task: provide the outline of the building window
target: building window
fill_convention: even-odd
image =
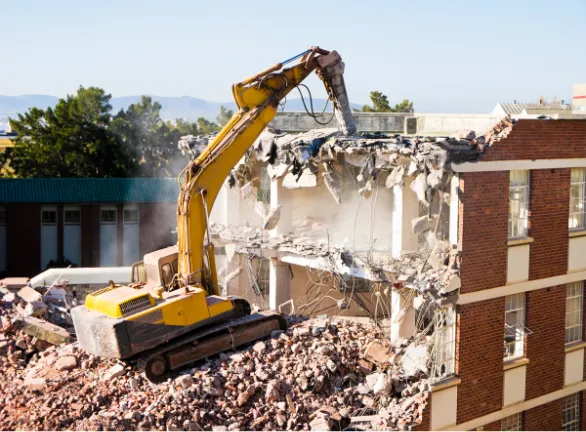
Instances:
[[[262,202],[266,204],[270,204],[270,199],[271,179],[268,173],[268,170],[266,166],[262,166],[261,170],[261,174],[260,183],[257,193],[257,201]]]
[[[456,346],[455,327],[455,308],[449,307],[440,309],[436,311],[434,319],[434,360],[432,368],[432,381],[436,382],[447,378],[451,376],[455,373],[455,350]]]
[[[563,400],[562,423],[562,430],[567,431],[580,431],[579,417],[580,419],[580,393],[575,394],[567,397]]]
[[[583,168],[576,168],[571,170],[570,204],[569,225],[569,230],[575,230],[586,229],[585,217],[586,211],[585,207],[586,181],[586,170]]]
[[[529,194],[529,171],[523,170],[521,171],[510,171],[510,177],[509,200],[509,214],[508,237],[513,238],[526,237],[528,233]]]
[[[506,296],[505,305],[505,321],[504,344],[504,359],[509,360],[523,357],[524,353],[524,348],[525,330],[524,323],[525,301],[525,293]]]
[[[57,212],[54,210],[42,210],[42,225],[55,225],[57,222]]]
[[[66,210],[68,209],[64,210],[64,223],[66,224],[73,225],[77,225],[81,223],[81,211],[79,210]]]
[[[138,218],[139,216],[138,209],[124,209],[123,214],[124,219],[124,223],[138,223]]]
[[[523,431],[522,424],[522,413],[518,413],[513,415],[512,415],[501,420],[501,431]]]
[[[116,210],[101,210],[101,219],[100,219],[102,224],[109,224],[116,223]]]
[[[583,337],[583,290],[584,282],[575,282],[567,285],[566,302],[565,340],[565,344],[569,344],[575,342],[582,341]]]
[[[3,226],[7,224],[7,213],[6,208],[2,207],[0,207],[0,226]]]

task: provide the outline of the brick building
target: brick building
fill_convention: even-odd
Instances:
[[[586,120],[519,120],[505,138],[493,144],[478,161],[453,165],[459,184],[458,245],[461,255],[461,287],[456,309],[455,373],[453,378],[437,384],[433,389],[427,427],[454,430],[583,430],[586,425],[586,383],[584,379],[584,281],[586,274],[585,184],[586,180]]]
[[[172,231],[176,228],[176,204],[178,188],[176,179],[0,179],[0,276],[31,277],[45,269],[50,262],[66,259],[79,266],[88,267],[128,266],[141,259],[145,253],[174,244]]]
[[[377,230],[381,250],[400,260],[404,251],[415,251],[420,241],[411,229],[428,211],[444,223],[445,240],[458,251],[460,283],[456,302],[435,311],[432,354],[431,391],[419,430],[580,430],[586,428],[585,335],[583,314],[586,271],[586,120],[521,120],[495,133],[489,141],[476,141],[470,146],[479,152],[468,161],[454,161],[445,167],[450,179],[441,194],[445,197],[442,211],[433,204],[426,208],[420,205],[422,198],[414,190],[420,174],[404,177],[401,183],[373,188],[378,199],[376,218],[382,218],[373,229],[374,212],[356,216],[354,203],[361,202],[361,208],[371,208],[372,198],[344,199],[346,185],[341,187],[342,200],[336,204],[321,179],[327,174],[320,171],[309,189],[292,189],[286,185],[287,177],[274,176],[265,186],[261,180],[253,197],[244,200],[237,188],[222,192],[214,210],[214,220],[221,224],[246,226],[263,223],[252,212],[270,191],[270,207],[280,207],[281,217],[272,235],[308,236],[296,228],[295,221],[316,220],[327,224],[327,242],[365,230]],[[303,266],[311,266],[312,258],[291,260],[285,252],[274,251],[259,281],[266,280],[268,303],[272,309],[290,299],[298,303],[316,291],[316,284],[303,277]],[[393,283],[391,337],[408,338],[413,335],[418,313],[415,299],[422,291],[402,283]],[[369,145],[377,149],[377,163],[392,146],[374,142],[349,146],[334,157],[337,172],[345,173],[352,164],[363,166],[367,156],[354,154]],[[239,272],[243,280],[231,279],[239,288],[234,293],[251,292],[250,276]],[[457,152],[467,145],[458,139],[440,144]],[[412,142],[394,147],[417,159]],[[332,299],[319,313],[339,314]],[[335,227],[336,218],[355,220],[354,226]],[[402,318],[393,319],[399,308],[407,311]],[[367,233],[356,237],[355,242],[369,240]],[[341,295],[328,285],[327,296]],[[236,267],[232,265],[224,273],[230,276]],[[398,281],[409,280],[409,275],[403,273]],[[269,240],[255,247],[271,247]],[[372,293],[365,290],[367,298],[373,298]],[[352,304],[352,313],[360,308]],[[309,300],[320,301],[318,295]]]

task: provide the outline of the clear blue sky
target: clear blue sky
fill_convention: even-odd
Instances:
[[[339,50],[346,64],[346,81],[352,102],[367,103],[370,90],[377,89],[387,94],[392,102],[405,98],[414,100],[417,111],[470,112],[491,111],[497,101],[534,101],[541,95],[570,100],[572,83],[586,82],[586,0],[461,0],[422,1],[410,0],[261,1],[251,0],[164,0],[94,0],[74,1],[0,0],[0,33],[2,61],[0,68],[0,95],[45,94],[60,96],[74,92],[78,85],[102,87],[114,96],[145,94],[172,96],[188,95],[221,102],[231,100],[230,86],[234,82],[314,45]],[[324,95],[316,79],[309,83],[319,97]]]

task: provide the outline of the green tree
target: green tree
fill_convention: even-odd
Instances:
[[[109,128],[111,107],[110,102],[111,96],[105,93],[103,89],[92,87],[86,88],[80,87],[75,95],[69,95],[64,99],[60,99],[55,108],[40,109],[32,108],[24,114],[18,114],[17,119],[10,119],[10,125],[17,136],[14,147],[5,152],[0,163],[9,163],[13,177],[124,177],[133,164],[120,145],[118,137]]]
[[[192,123],[184,120],[180,118],[176,119],[176,124],[170,127],[175,127],[181,136],[192,135],[197,136],[199,133],[198,127],[196,123]]]
[[[170,168],[168,161],[178,155],[177,142],[182,134],[179,129],[162,120],[160,116],[161,105],[157,102],[153,102],[152,98],[148,96],[143,96],[140,102],[130,105],[126,111],[120,110],[111,122],[111,130],[118,136],[126,155],[132,160],[134,169],[128,174],[137,177],[162,177],[169,176],[174,174]],[[187,123],[181,123],[181,127],[192,131],[194,126],[188,127]]]
[[[413,112],[414,110],[413,106],[413,102],[411,102],[407,99],[404,99],[400,104],[396,104],[393,109],[393,112]]]
[[[220,131],[220,127],[217,124],[206,119],[202,117],[201,117],[197,119],[197,127],[199,131],[199,133],[205,135]]]
[[[370,98],[373,106],[364,105],[361,110],[363,112],[413,112],[413,102],[411,102],[407,99],[403,100],[400,104],[397,104],[393,107],[391,107],[387,96],[382,93],[378,91],[370,91]]]
[[[229,110],[222,105],[221,107],[220,105],[220,112],[218,116],[216,117],[216,121],[220,128],[222,128],[230,121],[234,114],[232,110]]]

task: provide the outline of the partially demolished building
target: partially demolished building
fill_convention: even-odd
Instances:
[[[376,319],[390,334],[389,356],[424,345],[429,353],[414,361],[424,365],[433,387],[420,429],[480,430],[579,429],[584,424],[584,358],[583,281],[586,277],[586,173],[586,120],[517,120],[505,118],[483,135],[464,130],[449,138],[367,134],[347,138],[328,128],[292,135],[266,130],[250,152],[233,171],[214,208],[212,233],[218,242],[220,281],[227,293],[243,296],[259,306],[308,315],[361,315]]]

